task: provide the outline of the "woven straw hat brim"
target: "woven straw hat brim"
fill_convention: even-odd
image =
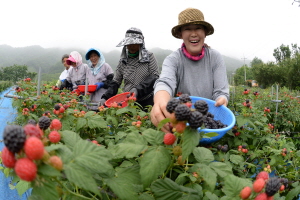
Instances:
[[[212,35],[214,33],[214,29],[212,25],[209,23],[205,21],[194,21],[192,22],[186,23],[178,25],[172,28],[171,33],[172,31],[172,35],[176,38],[180,39],[181,38],[180,31],[179,31],[182,26],[193,24],[200,24],[205,26],[207,30],[207,34],[205,35],[209,36],[207,35]]]

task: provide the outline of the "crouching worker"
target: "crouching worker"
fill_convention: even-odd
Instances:
[[[126,31],[125,38],[116,46],[119,47],[123,46],[123,48],[113,81],[106,92],[102,97],[100,101],[100,105],[103,105],[106,100],[118,93],[118,89],[124,80],[124,86],[122,89],[123,92],[133,92],[136,98],[138,103],[143,107],[150,105],[153,105],[153,88],[155,81],[159,78],[158,66],[157,62],[153,54],[145,48],[144,37],[141,30],[137,28],[131,28]]]

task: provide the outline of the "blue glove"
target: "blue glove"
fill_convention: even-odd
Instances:
[[[67,80],[65,79],[61,80],[62,83]]]
[[[97,85],[96,91],[97,90],[98,90],[104,86],[104,83],[102,82],[98,82],[94,84]]]

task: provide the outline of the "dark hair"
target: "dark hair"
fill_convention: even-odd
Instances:
[[[69,58],[69,55],[68,54],[64,54],[62,57],[61,61],[62,61],[63,64],[63,60],[66,58]]]

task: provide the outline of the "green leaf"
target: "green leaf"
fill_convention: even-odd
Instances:
[[[142,193],[138,198],[138,200],[155,200],[154,197],[147,193]]]
[[[170,179],[166,178],[164,179],[160,179],[156,181],[151,185],[151,189],[155,196],[157,200],[167,200],[171,199],[190,200],[200,200],[200,197],[197,190],[179,185]]]
[[[207,164],[213,161],[214,161],[214,157],[212,153],[209,149],[202,147],[196,147],[198,148],[194,148],[193,153],[195,157],[196,160],[200,163]]]
[[[186,160],[187,157],[191,154],[194,149],[199,143],[200,135],[196,129],[193,129],[189,127],[187,127],[184,132],[183,135],[182,152],[182,161]]]
[[[242,156],[238,155],[230,155],[230,161],[234,163],[235,164],[240,164],[244,162],[244,158]]]
[[[81,188],[94,193],[100,195],[97,185],[90,172],[76,163],[69,163],[64,165],[64,169],[66,176],[68,180],[76,185]]]
[[[57,177],[61,176],[61,173],[57,170],[51,166],[50,165],[42,164],[43,165],[39,165],[38,169],[38,173],[44,175],[52,177]]]
[[[227,195],[225,196],[232,197],[239,197],[240,192],[244,187],[249,186],[251,187],[252,186],[252,182],[251,179],[240,178],[233,175],[229,175],[224,178],[224,183],[223,192]]]
[[[163,132],[152,129],[146,129],[146,130],[142,132],[142,134],[150,144],[154,145],[158,145],[162,144],[164,138],[164,134]]]
[[[123,142],[118,144],[114,146],[112,150],[113,156],[115,158],[124,158],[124,157],[128,158],[132,158],[136,157],[141,154],[141,152],[147,149],[147,142],[145,138],[138,133],[136,132],[132,132],[128,134],[126,138]]]
[[[218,196],[208,191],[209,192],[205,192],[205,196],[210,200],[219,200]]]
[[[19,181],[16,185],[16,187],[15,187],[17,191],[19,196],[21,197],[27,190],[31,188],[31,186],[30,182],[24,181],[23,180]]]
[[[86,126],[87,122],[88,121],[84,118],[76,118],[78,119],[76,125],[76,129],[77,131]]]
[[[209,190],[212,191],[213,191],[216,185],[217,179],[217,175],[214,171],[214,170],[210,168],[210,167],[205,164],[197,163],[191,169],[191,171],[196,172],[197,172],[199,176],[203,178],[204,181],[207,185]]]
[[[80,136],[76,133],[71,131],[65,130],[66,131],[61,131],[62,136],[62,140],[65,144],[66,146],[72,150],[74,146],[78,140],[81,140]]]
[[[89,118],[89,117],[97,115],[95,112],[96,111],[89,111],[85,113],[84,118]]]
[[[32,187],[32,192],[30,197],[33,199],[46,200],[50,200],[59,199],[58,192],[57,194],[56,187],[56,182],[51,181],[51,180],[44,177],[43,178],[43,182],[39,184],[37,184]]]
[[[214,132],[208,132],[210,133],[206,133],[202,135],[205,136],[209,138],[214,137],[220,135],[218,133]]]
[[[160,130],[166,123],[170,122],[170,119],[168,118],[161,120],[158,125],[157,128],[157,130]]]
[[[187,181],[189,176],[191,176],[187,173],[180,173],[177,177],[175,181],[176,183],[180,185],[184,185],[186,181]]]
[[[195,183],[190,183],[192,184],[188,184],[185,186],[193,189],[197,191],[200,198],[201,200],[203,197],[203,193],[202,188],[199,184]]]
[[[126,168],[120,168],[117,173],[117,176],[109,179],[106,179],[107,184],[110,188],[118,197],[118,198],[126,200],[133,200],[138,199],[138,192],[140,191],[136,191],[136,185],[141,185],[141,178],[139,174],[139,167],[140,166],[137,165]]]
[[[98,146],[93,143],[89,142],[85,140],[78,140],[74,148],[74,155],[76,155],[74,162],[85,168],[89,169],[96,173],[98,173],[103,177],[110,177],[114,175],[114,170],[112,166],[109,162],[109,161],[112,157],[112,156],[109,151],[102,146]]]
[[[126,113],[131,113],[134,117],[136,114],[136,109],[128,106],[125,107],[117,110],[116,115],[120,115]]]
[[[228,175],[230,175],[234,172],[232,172],[232,167],[229,165],[225,163],[219,162],[211,162],[209,165],[209,167],[215,171],[219,176],[223,178]]]
[[[140,164],[140,168],[141,166],[140,172],[143,184],[145,188],[147,187],[155,180],[160,176],[163,175],[163,174],[169,165],[171,160],[171,156],[167,149],[165,147],[161,146],[157,146],[155,147],[151,147],[146,151],[141,159]]]
[[[88,123],[87,123],[89,127],[90,128],[94,129],[95,128],[105,128],[107,127],[107,123],[101,116],[97,115],[93,116],[88,118]]]
[[[300,186],[298,186],[289,191],[286,197],[286,200],[293,200],[296,196],[297,198],[300,193]]]

